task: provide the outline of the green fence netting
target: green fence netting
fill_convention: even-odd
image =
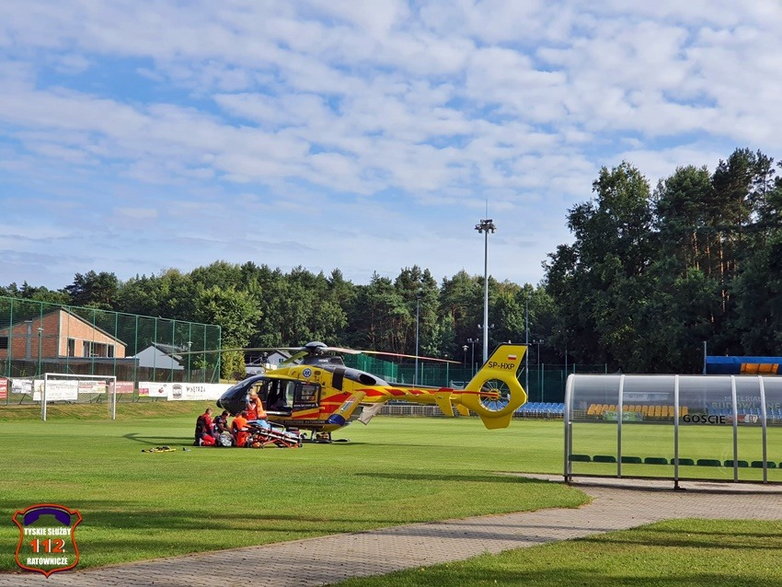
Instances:
[[[347,355],[343,358],[347,366],[371,373],[391,383],[440,387],[460,388],[467,384],[475,373],[475,369],[460,364],[444,363],[434,363],[421,360],[417,366],[412,362],[397,363],[367,355]],[[606,365],[568,364],[537,364],[529,364],[529,373],[526,372],[528,366],[523,364],[518,374],[518,379],[527,391],[529,401],[559,403],[564,401],[566,379],[569,374],[606,373]]]
[[[173,381],[219,383],[220,355],[215,350],[221,349],[221,330],[219,326],[178,320],[129,314],[84,307],[67,306],[0,296],[0,378],[36,377],[46,373],[61,373],[116,376],[118,381]]]

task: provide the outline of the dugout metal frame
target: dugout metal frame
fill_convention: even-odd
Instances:
[[[564,475],[566,483],[578,476],[671,479],[677,489],[681,480],[782,483],[782,387],[782,377],[722,375],[601,375],[574,374],[569,376],[566,385],[564,423]],[[664,430],[670,430],[670,444],[667,454],[642,457],[636,453],[643,451],[644,435],[666,439]],[[691,460],[692,453],[703,449],[703,442],[698,447],[697,438],[713,439],[704,441],[714,453]],[[615,426],[615,436],[607,431],[590,426]],[[595,450],[595,443],[610,438],[601,448]],[[633,450],[627,450],[628,439],[632,440]],[[651,423],[658,428],[642,428]]]

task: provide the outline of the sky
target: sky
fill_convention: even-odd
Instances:
[[[329,273],[338,268],[354,284],[367,284],[374,274],[395,278],[404,267],[427,267],[438,281],[462,271],[483,276],[486,239],[474,229],[480,219],[493,218],[497,231],[488,237],[488,272],[497,279],[536,285],[543,279],[546,256],[573,239],[567,228],[567,210],[593,198],[592,185],[601,168],[631,162],[655,185],[682,164],[713,167],[735,149],[747,147],[775,158],[782,156],[782,4],[776,0],[657,0],[653,2],[550,0],[190,0],[4,0],[0,5],[0,286],[14,282],[59,289],[72,283],[76,273],[112,271],[121,281],[174,268],[186,272],[219,260]]]

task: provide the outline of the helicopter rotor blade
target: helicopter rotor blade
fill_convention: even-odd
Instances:
[[[364,352],[364,351],[359,350],[340,347],[326,347],[322,350],[347,354],[360,354]]]
[[[440,362],[456,364],[460,363],[459,361],[416,355],[378,351],[363,350],[364,351],[359,351],[365,354],[369,354],[391,356],[406,358],[416,358],[428,361]]]
[[[166,354],[179,356],[188,355],[195,355],[215,353],[234,352],[240,351],[243,352],[260,352],[283,351],[287,351],[291,352],[296,351],[301,351],[303,347],[297,346],[299,347],[243,347],[231,348],[209,349],[190,351],[172,351]]]
[[[279,365],[288,365],[294,363],[299,360],[307,356],[308,352],[305,350],[300,350],[294,353],[288,358],[281,361]]]
[[[409,354],[359,349],[353,349],[345,347],[333,347],[317,342],[311,342],[301,346],[255,347],[227,348],[184,351],[172,351],[166,354],[180,356],[232,352],[263,352],[284,351],[292,353],[291,357],[282,362],[286,365],[309,355],[315,355],[323,353],[362,354],[387,356],[405,358],[420,359],[428,361],[458,364],[459,361]]]

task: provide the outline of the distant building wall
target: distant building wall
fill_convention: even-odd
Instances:
[[[90,357],[125,358],[125,344],[110,335],[86,322],[77,316],[64,310],[58,310],[37,318],[21,322],[0,330],[0,339],[5,340],[0,346],[0,359],[11,357],[19,359],[30,359],[63,357],[86,358]]]

